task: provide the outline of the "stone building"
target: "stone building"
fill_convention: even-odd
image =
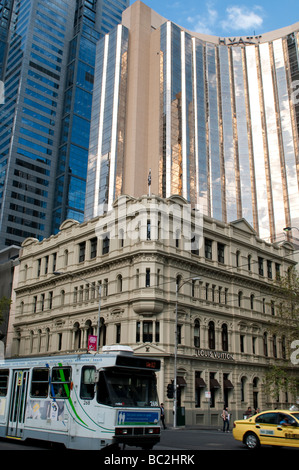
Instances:
[[[162,365],[158,378],[158,391],[166,409],[166,421],[171,422],[173,401],[167,398],[167,386],[174,377],[175,330],[177,324],[177,372],[179,416],[186,424],[218,423],[222,407],[227,404],[234,419],[241,417],[248,406],[263,409],[271,405],[263,389],[263,379],[269,366],[279,359],[292,366],[286,355],[286,338],[274,337],[269,328],[279,301],[275,296],[273,285],[277,277],[285,274],[294,265],[292,245],[288,242],[270,244],[258,238],[252,227],[243,218],[227,224],[205,216],[195,210],[180,195],[164,199],[154,196],[132,197],[122,196],[115,201],[111,212],[81,224],[73,220],[67,220],[60,226],[60,232],[41,242],[31,238],[25,240],[21,248],[19,269],[14,287],[15,295],[10,321],[6,356],[50,355],[58,353],[87,352],[89,336],[98,335],[98,320],[100,316],[100,346],[118,343],[129,345],[139,354],[159,357]],[[296,398],[282,393],[279,397],[279,406],[289,406]]]

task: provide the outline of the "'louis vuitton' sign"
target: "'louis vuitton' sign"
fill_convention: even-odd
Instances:
[[[222,351],[218,351],[201,349],[196,349],[196,356],[198,357],[210,359],[221,360],[234,360],[233,356],[231,353]]]

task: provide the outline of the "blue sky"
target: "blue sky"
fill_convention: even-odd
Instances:
[[[254,1],[230,0],[143,0],[143,2],[158,13],[168,19],[194,32],[198,32],[220,36],[237,36],[258,35],[288,26],[299,21],[299,7],[298,0],[252,0]],[[130,0],[132,4],[136,0]]]

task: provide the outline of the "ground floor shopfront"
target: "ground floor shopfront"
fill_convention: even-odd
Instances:
[[[269,364],[258,363],[258,358],[255,363],[245,360],[241,361],[235,359],[233,354],[202,349],[197,351],[195,357],[179,357],[177,365],[178,402],[177,425],[188,425],[192,426],[201,425],[209,425],[222,427],[223,423],[221,416],[224,406],[228,408],[232,425],[233,420],[242,419],[250,407],[253,413],[256,409],[262,410],[280,407],[287,408],[296,403],[296,399],[289,394],[280,392],[275,402],[266,394],[265,379],[266,373],[269,368]],[[160,401],[164,403],[166,423],[173,426],[173,399],[167,397],[167,385],[174,379],[174,358],[166,358],[162,361],[162,367],[158,379],[158,385]]]

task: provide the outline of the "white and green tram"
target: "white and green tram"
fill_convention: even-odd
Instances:
[[[0,437],[23,440],[34,439],[65,444],[65,448],[99,450],[107,446],[121,444],[151,449],[160,439],[160,409],[157,396],[156,375],[160,368],[160,360],[134,355],[132,349],[125,346],[106,346],[101,354],[86,354],[10,359],[0,362]]]

